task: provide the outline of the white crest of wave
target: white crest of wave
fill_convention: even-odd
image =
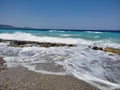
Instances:
[[[60,30],[49,30],[49,32],[64,32],[66,31]]]
[[[102,34],[102,32],[99,32],[95,31],[97,32],[93,31],[87,31],[87,33],[91,33]]]
[[[100,38],[98,35],[96,36],[93,37],[95,38]]]
[[[67,38],[53,37],[43,36],[39,36],[33,35],[29,33],[16,32],[14,33],[9,34],[11,33],[1,33],[0,35],[0,39],[3,39],[16,40],[31,41],[42,42],[57,43],[71,44],[82,45],[88,46],[90,45],[93,46],[91,45],[96,46],[107,47],[120,48],[120,44],[116,42],[114,42],[114,40],[105,39],[96,41],[88,40],[77,38]],[[67,36],[69,35],[67,34],[68,35],[64,34],[61,34]]]
[[[67,37],[72,35],[69,34],[62,34],[59,36],[64,36]]]
[[[8,33],[4,33],[0,34],[0,38],[2,39],[6,39],[19,40],[30,41],[45,42],[58,43],[73,44],[80,44],[84,43],[82,44],[86,43],[87,44],[92,42],[89,41],[80,39],[66,38],[51,37],[45,36],[37,36],[27,33],[25,33],[17,32],[12,34]]]

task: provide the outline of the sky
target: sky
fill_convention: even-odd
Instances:
[[[22,27],[26,27],[43,28],[50,28],[69,29],[90,29],[95,30],[93,29],[106,30],[120,30],[120,0],[0,0],[0,24],[4,24]]]

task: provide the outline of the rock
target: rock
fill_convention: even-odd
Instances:
[[[103,51],[107,52],[111,52],[117,54],[119,54],[120,56],[120,49],[113,48],[107,47],[103,49],[105,50]]]
[[[109,56],[114,56],[114,54],[109,54]]]
[[[101,50],[105,52],[109,52],[113,53],[118,54],[120,55],[120,49],[113,48],[107,47],[103,49],[104,48],[95,46],[94,47],[88,46],[88,47],[93,49],[94,50]],[[109,54],[112,56],[114,54]]]
[[[6,67],[4,64],[5,62],[1,56],[0,59],[0,71],[5,69]]]
[[[103,50],[103,48],[101,47],[95,47],[97,46],[91,48],[94,50]]]
[[[0,65],[3,65],[5,62],[1,56],[0,59]]]
[[[39,43],[41,42],[30,41],[26,41],[14,40],[6,40],[0,39],[0,42],[7,42],[11,43],[7,46],[16,47],[23,47],[32,46],[30,47],[34,46],[41,47],[47,47],[45,48],[52,47],[58,47],[63,46],[72,47],[76,45],[72,44],[68,44],[58,43],[53,43],[43,42]]]

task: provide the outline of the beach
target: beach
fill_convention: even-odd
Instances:
[[[38,73],[31,71],[26,68],[20,67],[16,67],[12,68],[8,68],[3,70],[0,70],[0,90],[100,90],[88,84],[83,81],[77,79],[73,77],[65,75],[51,75]]]
[[[120,0],[75,0],[77,1],[71,0],[1,0],[0,3],[0,90],[120,90]]]

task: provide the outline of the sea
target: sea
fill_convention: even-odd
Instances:
[[[119,88],[120,88],[120,55],[102,51],[100,50],[94,50],[90,48],[89,47],[89,46],[93,47],[95,46],[104,48],[107,47],[115,48],[120,49],[120,31],[108,30],[79,30],[59,30],[55,29],[43,30],[45,29],[37,30],[31,30],[33,29],[25,30],[19,30],[21,29],[16,30],[0,29],[0,39],[14,40],[31,41],[39,42],[60,43],[69,44],[73,44],[76,46],[70,47],[65,46],[57,47],[49,47],[49,48],[33,46],[31,47],[12,47],[8,46],[9,42],[0,42],[0,57],[4,57],[4,59],[6,62],[7,67],[16,67],[20,66],[28,68],[30,70],[40,73],[46,74],[63,75],[69,75],[77,78],[97,87],[102,90],[113,90]]]

